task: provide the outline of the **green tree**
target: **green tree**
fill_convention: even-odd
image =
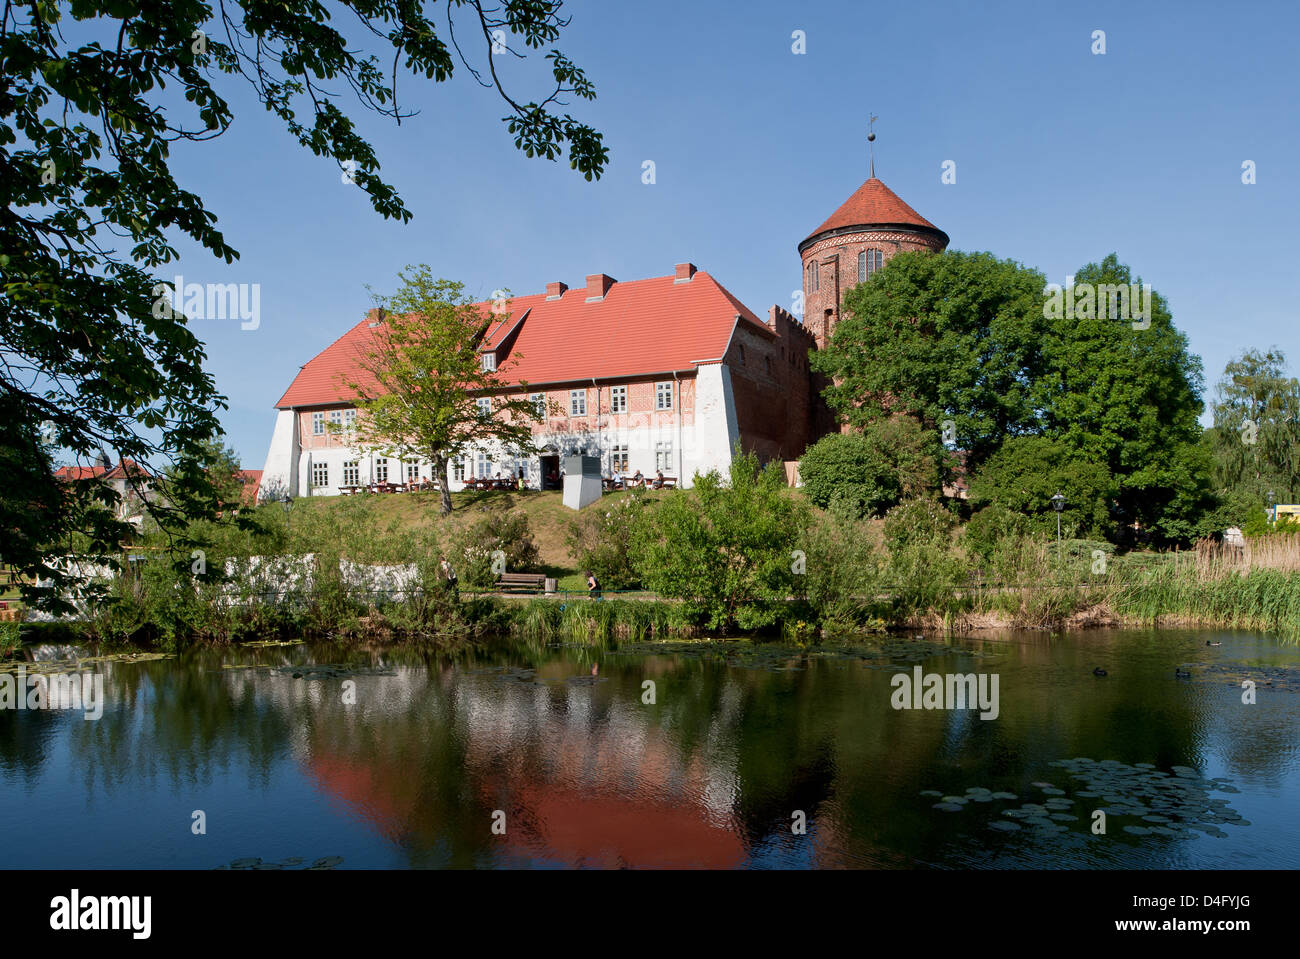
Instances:
[[[1200,358],[1189,352],[1185,335],[1176,329],[1164,298],[1152,290],[1146,318],[1130,303],[1130,316],[1111,317],[1109,296],[1089,310],[1079,308],[1052,319],[1042,347],[1044,370],[1034,385],[1035,405],[1044,410],[1044,433],[1063,442],[1070,451],[1088,462],[1104,465],[1114,480],[1117,513],[1123,523],[1138,523],[1159,539],[1177,540],[1197,518],[1187,511],[1200,512],[1212,505],[1199,494],[1207,488],[1204,472],[1188,473],[1205,465],[1192,449],[1200,440],[1202,370]],[[1113,253],[1098,264],[1086,264],[1075,276],[1075,288],[1131,287],[1142,282]]]
[[[1101,536],[1110,526],[1109,506],[1114,494],[1114,481],[1104,466],[1075,452],[1063,441],[1040,436],[1012,438],[972,476],[969,494],[971,505],[976,508],[997,506],[1026,517],[1030,530],[1056,535],[1056,518],[1050,497],[1059,492],[1066,497],[1061,515],[1062,534],[1067,537]]]
[[[780,619],[785,599],[797,590],[797,549],[807,522],[801,503],[787,492],[783,470],[775,462],[762,469],[755,455],[736,452],[726,480],[716,471],[695,475],[692,489],[675,491],[643,515],[633,531],[632,550],[642,583],[650,590],[682,600],[688,616],[702,620],[709,629],[723,629],[734,624],[746,629],[768,626]]]
[[[849,518],[857,519],[869,514],[878,515],[905,498],[936,490],[940,482],[939,466],[943,453],[938,432],[924,429],[914,417],[899,414],[865,425],[858,432],[830,434],[808,448],[799,464],[799,472],[805,493],[816,506],[833,509]]]
[[[448,463],[479,444],[494,443],[521,455],[533,452],[532,426],[538,419],[538,410],[527,397],[527,383],[512,386],[504,376],[511,364],[492,370],[484,369],[479,347],[493,319],[464,294],[463,284],[434,278],[428,265],[411,266],[399,273],[400,289],[391,298],[381,298],[382,314],[370,337],[357,347],[358,376],[341,378],[359,412],[350,440],[402,458],[429,458],[441,487],[441,512],[452,512]],[[483,398],[490,404],[486,412],[478,403]]]
[[[7,561],[59,579],[41,560],[46,550],[80,530],[95,548],[111,551],[128,531],[99,502],[104,488],[54,485],[48,447],[63,448],[85,463],[107,449],[113,460],[132,459],[157,474],[163,461],[200,456],[199,443],[217,433],[217,412],[226,405],[202,367],[206,354],[153,271],[176,258],[180,237],[229,263],[238,257],[198,195],[181,187],[169,165],[173,143],[195,144],[221,135],[234,120],[227,98],[244,83],[302,146],[343,166],[382,216],[408,220],[411,214],[378,172],[380,160],[337,99],[337,89],[349,86],[363,108],[397,120],[409,115],[396,101],[397,76],[408,73],[436,84],[450,79],[459,64],[505,101],[507,130],[523,153],[555,160],[567,145],[570,165],[589,179],[602,173],[609,156],[596,130],[555,109],[567,95],[593,100],[594,88],[581,70],[556,48],[546,54],[550,76],[541,95],[528,101],[506,90],[497,72],[492,46],[539,50],[554,43],[567,24],[557,0],[504,0],[494,8],[475,0],[451,0],[441,14],[415,3],[341,1],[342,17],[312,0],[235,0],[215,6],[203,0],[150,0],[125,5],[96,0],[42,0],[29,4],[5,4],[0,23],[0,188],[4,212],[0,222],[0,421],[6,447],[19,451],[0,462],[0,530]],[[178,521],[159,500],[154,514]]]
[[[1282,351],[1276,348],[1263,352],[1250,348],[1228,363],[1216,388],[1212,405],[1213,427],[1208,431],[1213,451],[1215,484],[1223,493],[1241,495],[1248,503],[1263,504],[1271,490],[1278,502],[1300,502],[1300,380],[1286,375],[1287,361]]]
[[[998,260],[989,253],[899,253],[867,282],[854,287],[844,296],[843,315],[826,350],[812,354],[811,365],[835,381],[825,394],[830,406],[852,426],[867,426],[889,413],[909,413],[927,430],[942,432],[949,420],[957,446],[968,451],[968,464],[976,465],[993,452],[1007,436],[1039,429],[1041,412],[1032,389],[1042,369],[1041,343],[1046,325],[1043,308],[1044,275],[1009,260]]]

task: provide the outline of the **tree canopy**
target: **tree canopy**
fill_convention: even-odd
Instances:
[[[1075,515],[1081,529],[1098,530],[1112,513],[1119,526],[1138,525],[1164,540],[1185,540],[1199,529],[1195,521],[1213,505],[1207,463],[1200,449],[1201,364],[1175,326],[1163,297],[1148,288],[1134,302],[1107,294],[1140,283],[1114,254],[1078,270],[1068,300],[1052,294],[1040,272],[986,253],[903,253],[844,297],[844,315],[826,350],[814,355],[813,365],[835,381],[825,394],[832,408],[851,425],[862,429],[889,411],[911,416],[926,429],[944,432],[966,453],[965,467],[984,500],[1015,509],[1038,508],[1042,482],[1065,482],[1068,477],[1049,479],[1066,466],[1081,486],[1063,491],[1081,513]],[[977,479],[985,468],[994,474],[981,483]],[[1030,471],[1043,473],[1031,482]]]
[[[527,395],[527,383],[510,386],[500,372],[485,369],[479,349],[492,317],[465,295],[462,283],[434,278],[428,265],[410,266],[399,273],[400,287],[392,297],[381,297],[372,337],[358,349],[359,376],[343,378],[343,386],[351,392],[359,414],[349,442],[403,458],[428,458],[433,464],[441,489],[442,512],[452,512],[447,463],[481,443],[496,443],[521,455],[533,451],[532,426],[540,412]]]
[[[1236,492],[1254,504],[1263,504],[1271,490],[1277,502],[1300,503],[1300,380],[1286,375],[1286,356],[1277,348],[1264,351],[1248,349],[1227,364],[1212,401],[1213,428],[1208,432],[1215,459],[1215,483],[1224,493]]]
[[[84,462],[105,450],[140,463],[202,458],[201,442],[215,435],[225,401],[204,369],[205,352],[182,315],[156,306],[171,293],[152,272],[177,258],[177,239],[183,237],[228,263],[238,257],[200,197],[178,183],[169,166],[173,144],[211,140],[229,129],[231,84],[245,83],[303,147],[346,168],[381,216],[406,221],[412,214],[379,174],[379,159],[338,97],[349,90],[354,104],[399,122],[408,115],[396,97],[400,75],[444,83],[462,66],[481,84],[495,89],[507,106],[506,129],[523,153],[555,160],[567,146],[569,165],[588,179],[601,175],[609,157],[598,132],[559,109],[569,96],[593,100],[594,88],[581,69],[553,46],[545,55],[552,77],[543,93],[529,100],[506,89],[493,56],[551,47],[567,25],[559,0],[504,0],[493,8],[477,0],[448,0],[444,7],[393,0],[342,0],[333,8],[312,0],[234,0],[216,5],[200,0],[152,0],[126,5],[98,0],[43,0],[28,5],[6,4],[0,20],[0,285],[0,422],[7,434],[0,489],[6,559],[36,573],[47,546],[91,522],[67,488],[52,485],[48,449],[58,446]],[[112,547],[126,530],[110,523],[96,527],[93,540]]]

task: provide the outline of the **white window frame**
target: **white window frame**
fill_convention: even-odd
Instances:
[[[312,435],[316,436],[325,434],[325,415],[324,411],[318,411],[311,414],[312,424]]]
[[[375,475],[373,481],[377,483],[387,483],[389,474],[388,463],[387,457],[379,457],[374,460],[374,465]]]
[[[570,391],[570,416],[587,416],[587,394],[585,389]]]
[[[534,406],[538,419],[545,420],[547,413],[546,393],[533,393],[528,397]]]
[[[347,409],[343,411],[343,423],[345,429],[350,430],[355,427],[357,412],[355,409]]]
[[[496,356],[495,352],[486,352],[482,354],[482,370],[489,372],[495,371],[497,367]]]
[[[408,461],[405,465],[406,483],[420,482],[420,477],[421,468],[419,462],[412,462]]]
[[[671,381],[663,381],[655,383],[656,406],[656,410],[670,410],[674,408],[675,396],[674,383]],[[667,397],[667,402],[665,405],[665,393]]]
[[[492,409],[490,397],[480,397],[476,399],[476,405],[478,409],[479,416],[484,419],[490,418]]]
[[[359,486],[359,462],[355,460],[344,461],[342,465],[342,474],[343,478],[342,485],[347,486]]]
[[[451,468],[452,479],[459,482],[464,482],[465,478],[466,462],[466,458],[459,458],[452,461]]]
[[[325,488],[329,486],[329,463],[322,461],[312,462],[312,484],[314,489]]]
[[[629,448],[628,444],[616,444],[611,447],[611,470],[616,471],[626,472],[629,467]]]
[[[475,461],[475,475],[479,478],[487,478],[491,469],[491,462],[486,452],[481,451],[476,454]]]
[[[610,410],[611,414],[627,413],[628,409],[628,391],[626,386],[612,386],[610,392]]]
[[[666,473],[671,473],[673,458],[673,445],[671,441],[656,441],[655,448],[655,469]]]

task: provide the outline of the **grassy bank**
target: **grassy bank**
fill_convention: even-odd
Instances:
[[[576,643],[689,636],[725,631],[808,641],[889,629],[1071,628],[1104,625],[1193,625],[1253,629],[1300,637],[1300,536],[1264,538],[1238,550],[1206,542],[1184,553],[1118,552],[1107,543],[1016,537],[976,545],[944,522],[927,529],[927,514],[901,521],[847,520],[817,509],[796,516],[801,524],[789,543],[772,550],[766,533],[747,548],[750,556],[718,546],[696,549],[701,575],[730,590],[747,588],[726,564],[769,550],[762,573],[773,585],[766,593],[701,596],[691,591],[703,581],[687,568],[675,593],[589,600],[568,537],[576,514],[564,508],[558,493],[457,493],[455,512],[443,517],[433,494],[308,499],[286,511],[274,504],[257,510],[257,531],[214,526],[193,531],[206,550],[199,563],[185,550],[170,554],[148,536],[133,549],[137,558],[97,599],[84,603],[82,621],[58,625],[58,635],[173,649],[191,642],[229,643],[278,636],[392,642],[429,640],[452,645],[508,634],[532,640]],[[558,578],[561,594],[549,597],[491,596],[482,576],[495,541],[512,547],[526,540],[527,567]],[[582,515],[616,517],[622,497],[607,497]],[[462,570],[459,594],[451,589],[439,569],[446,556]],[[623,542],[616,522],[604,535],[617,562]],[[653,536],[671,528],[668,522],[649,509],[644,513]],[[791,576],[785,545],[799,546],[799,572]],[[25,638],[56,632],[55,626],[25,626]],[[688,493],[650,493],[651,507]],[[12,647],[14,630],[5,630],[0,645]],[[719,603],[729,603],[728,617],[718,619]],[[379,583],[368,577],[382,570],[390,579]]]

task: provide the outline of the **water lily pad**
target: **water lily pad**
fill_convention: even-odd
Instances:
[[[932,790],[928,789],[920,791],[920,795],[930,797],[942,797],[943,793],[937,790]]]
[[[250,869],[262,863],[262,860],[259,856],[254,858],[243,858],[232,861],[229,866],[233,869]]]
[[[1150,828],[1132,825],[1127,825],[1123,827],[1124,831],[1134,835],[1146,835],[1150,833]]]
[[[1078,821],[1079,817],[1074,814],[1062,812],[1054,812],[1049,814],[1048,818],[1052,820],[1061,822],[1070,821]]]
[[[1019,799],[1017,795],[1010,792],[1001,791],[992,793],[992,797],[996,799],[1007,800],[1014,800]]]
[[[996,820],[988,824],[990,828],[1005,832],[1013,832],[1020,831],[1022,827],[1015,823],[1002,820]]]
[[[345,860],[340,856],[331,856],[318,859],[313,863],[312,868],[324,869],[333,867],[342,864]]]
[[[968,798],[964,796],[942,796],[942,802],[948,804],[956,804],[961,805],[968,802]]]

